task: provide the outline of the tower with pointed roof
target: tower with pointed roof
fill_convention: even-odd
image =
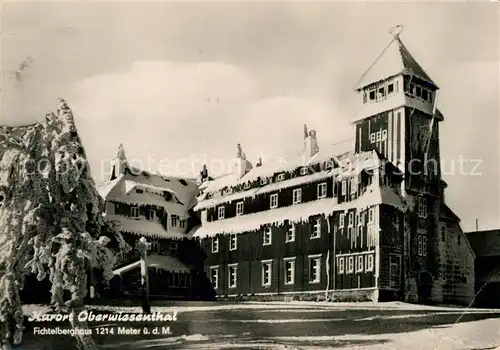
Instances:
[[[439,124],[444,118],[437,108],[438,86],[423,69],[401,40],[400,32],[395,34],[388,45],[361,77],[355,88],[359,96],[361,106],[353,122],[355,129],[355,152],[376,150],[398,167],[403,179],[400,189],[411,209],[405,219],[403,251],[401,265],[405,287],[405,293],[410,300],[416,295],[441,302],[443,281],[439,281],[442,275],[440,262],[445,254],[439,244],[441,209],[445,207],[441,176],[439,142]]]

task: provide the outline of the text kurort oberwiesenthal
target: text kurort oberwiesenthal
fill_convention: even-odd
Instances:
[[[149,314],[121,313],[123,312],[106,314],[95,314],[91,311],[84,310],[78,313],[77,317],[77,321],[84,322],[88,321],[91,322],[109,321],[126,322],[170,322],[177,321],[177,311],[170,313],[163,313],[157,312]],[[73,321],[74,316],[73,314],[49,313],[44,314],[36,311],[28,319],[29,322],[50,322],[57,321],[55,322]]]

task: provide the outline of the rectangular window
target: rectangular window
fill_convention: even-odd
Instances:
[[[149,219],[151,220],[155,220],[156,216],[156,210],[152,209],[150,209],[149,212]]]
[[[371,133],[370,136],[370,143],[372,143],[372,144],[376,142],[376,133]]]
[[[420,86],[416,86],[416,97],[421,97],[422,95],[422,88]]]
[[[222,206],[218,208],[218,219],[224,219],[225,215],[225,207]]]
[[[185,219],[181,219],[179,223],[180,227],[181,228],[185,228],[186,226],[186,221]]]
[[[366,272],[370,272],[373,271],[374,267],[374,255],[372,254],[368,254],[366,257],[366,265],[365,270]]]
[[[169,251],[172,253],[176,253],[178,248],[178,243],[174,241],[171,241],[169,244]]]
[[[457,241],[458,245],[461,245],[461,237],[460,232],[457,237]]]
[[[177,222],[178,218],[176,215],[172,215],[171,218],[171,225],[172,227],[176,227],[177,226]]]
[[[214,289],[218,289],[219,272],[219,268],[218,266],[216,267],[210,267],[210,280]]]
[[[270,197],[270,207],[271,209],[279,207],[278,206],[278,194],[272,194]]]
[[[417,238],[417,254],[420,256],[427,256],[427,239],[426,237],[422,235],[418,235]]]
[[[325,165],[325,169],[332,169],[334,165],[334,162],[330,160],[328,161],[327,161]]]
[[[260,180],[260,184],[263,185],[267,184],[267,180],[268,179],[264,178]]]
[[[375,101],[376,99],[376,94],[374,89],[372,90],[370,90],[368,94],[369,96],[369,100],[371,101]]]
[[[228,266],[228,287],[231,288],[236,288],[237,284],[237,268],[238,270],[237,264],[233,264]]]
[[[353,227],[354,225],[354,213],[352,212],[350,212],[348,216],[348,225],[349,227]]]
[[[311,239],[319,238],[321,234],[321,220],[320,218],[316,218],[315,221],[312,232],[311,233]]]
[[[416,91],[415,93],[415,84],[411,83],[409,83],[409,94],[411,95],[415,95]]]
[[[343,228],[345,223],[344,224],[345,220],[345,214],[343,213],[341,213],[339,217],[339,228]]]
[[[363,266],[364,262],[363,255],[358,255],[356,261],[356,273],[364,272],[363,271]]]
[[[422,99],[425,101],[429,100],[428,99],[428,90],[424,89],[422,89]]]
[[[446,237],[446,227],[445,225],[441,225],[440,228],[441,241],[444,242]]]
[[[317,198],[320,199],[326,198],[327,192],[327,183],[322,183],[317,185]]]
[[[355,177],[351,179],[351,194],[353,194],[357,193],[358,189],[358,177]]]
[[[295,270],[295,258],[285,258],[284,260],[285,274],[285,284],[288,285],[292,285],[294,284]]]
[[[290,222],[288,229],[286,233],[285,241],[286,243],[289,242],[295,241],[295,224],[291,223]]]
[[[345,258],[343,257],[339,257],[338,260],[338,274],[343,274],[345,272],[345,268],[344,263],[345,265]]]
[[[263,245],[271,245],[272,241],[272,227],[267,227],[264,232],[263,239]]]
[[[241,202],[238,202],[236,206],[236,215],[242,215],[243,213],[243,204],[245,203]]]
[[[293,204],[297,204],[301,203],[301,197],[302,193],[301,189],[297,189],[293,190]]]
[[[271,284],[272,265],[271,261],[262,261],[262,286],[270,286]]]
[[[284,174],[279,174],[277,177],[277,181],[281,181],[285,179],[285,174],[283,173]]]
[[[235,234],[231,234],[229,238],[230,238],[230,250],[232,251],[237,249],[237,235]]]
[[[344,179],[341,183],[341,195],[346,195],[347,191],[347,183]]]
[[[353,273],[354,271],[354,258],[353,256],[349,256],[348,258],[347,256],[347,268],[346,273],[349,274]]]
[[[374,208],[370,208],[368,212],[368,223],[374,223]]]
[[[246,183],[245,183],[243,187],[244,187],[245,190],[250,188],[250,184],[248,182]]]
[[[363,226],[364,225],[365,217],[365,212],[361,212],[359,215],[359,226]]]
[[[219,238],[217,237],[213,237],[212,240],[212,253],[215,253],[219,252]]]
[[[139,216],[139,208],[137,207],[131,207],[131,217],[136,218],[140,217]]]
[[[300,175],[307,175],[308,173],[308,167],[302,167],[300,170]]]
[[[422,218],[427,218],[427,202],[426,198],[422,197],[418,197],[418,216]]]
[[[320,281],[321,263],[321,259],[319,256],[309,257],[309,282],[312,283],[319,283]]]
[[[392,83],[390,84],[388,84],[387,88],[387,92],[388,94],[392,94],[394,91],[394,84]]]
[[[378,98],[381,99],[385,97],[385,87],[380,87],[378,90]]]
[[[382,135],[381,131],[377,131],[379,132],[376,132],[376,141],[379,142],[381,141],[381,133]]]
[[[383,130],[382,131],[382,141],[386,141],[387,139],[387,130],[385,129]]]

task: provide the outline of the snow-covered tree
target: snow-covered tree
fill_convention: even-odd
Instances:
[[[0,126],[0,342],[4,344],[18,344],[22,341],[23,315],[18,291],[23,287],[25,275],[35,272],[39,280],[49,277],[52,287],[52,304],[57,310],[75,313],[83,306],[83,300],[87,292],[87,272],[92,268],[101,268],[105,279],[111,278],[115,255],[118,251],[130,249],[114,226],[101,215],[102,201],[95,188],[81,140],[78,134],[72,112],[64,100],[58,99],[56,112],[47,114],[45,122],[19,127]],[[78,341],[81,347],[90,348],[94,346],[91,338],[80,337]],[[83,327],[87,325],[77,325],[74,317],[73,327]]]

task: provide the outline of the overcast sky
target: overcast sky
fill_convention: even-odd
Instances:
[[[300,152],[302,145],[302,124],[316,129],[321,146],[351,139],[353,135],[349,121],[360,107],[353,86],[390,40],[387,30],[394,25],[404,24],[402,38],[408,48],[440,88],[439,107],[445,116],[441,129],[441,148],[446,181],[449,185],[446,201],[461,216],[464,229],[474,229],[476,216],[482,229],[500,227],[499,83],[499,25],[497,4],[433,3],[317,3],[313,4],[279,3],[241,4],[233,3],[64,3],[4,3],[2,10],[2,124],[22,124],[43,117],[46,111],[53,109],[57,97],[64,97],[73,109],[96,180],[100,181],[106,171],[105,161],[115,155],[118,144],[123,143],[128,157],[148,168],[193,177],[205,160],[215,172],[220,172],[218,160],[225,161],[236,155],[236,144],[240,142],[247,157],[254,163],[261,154],[267,160]],[[476,176],[459,174],[459,158],[482,160]],[[13,73],[29,56],[32,62],[23,70],[21,84],[17,83]],[[471,162],[463,168],[470,173],[473,166]]]

